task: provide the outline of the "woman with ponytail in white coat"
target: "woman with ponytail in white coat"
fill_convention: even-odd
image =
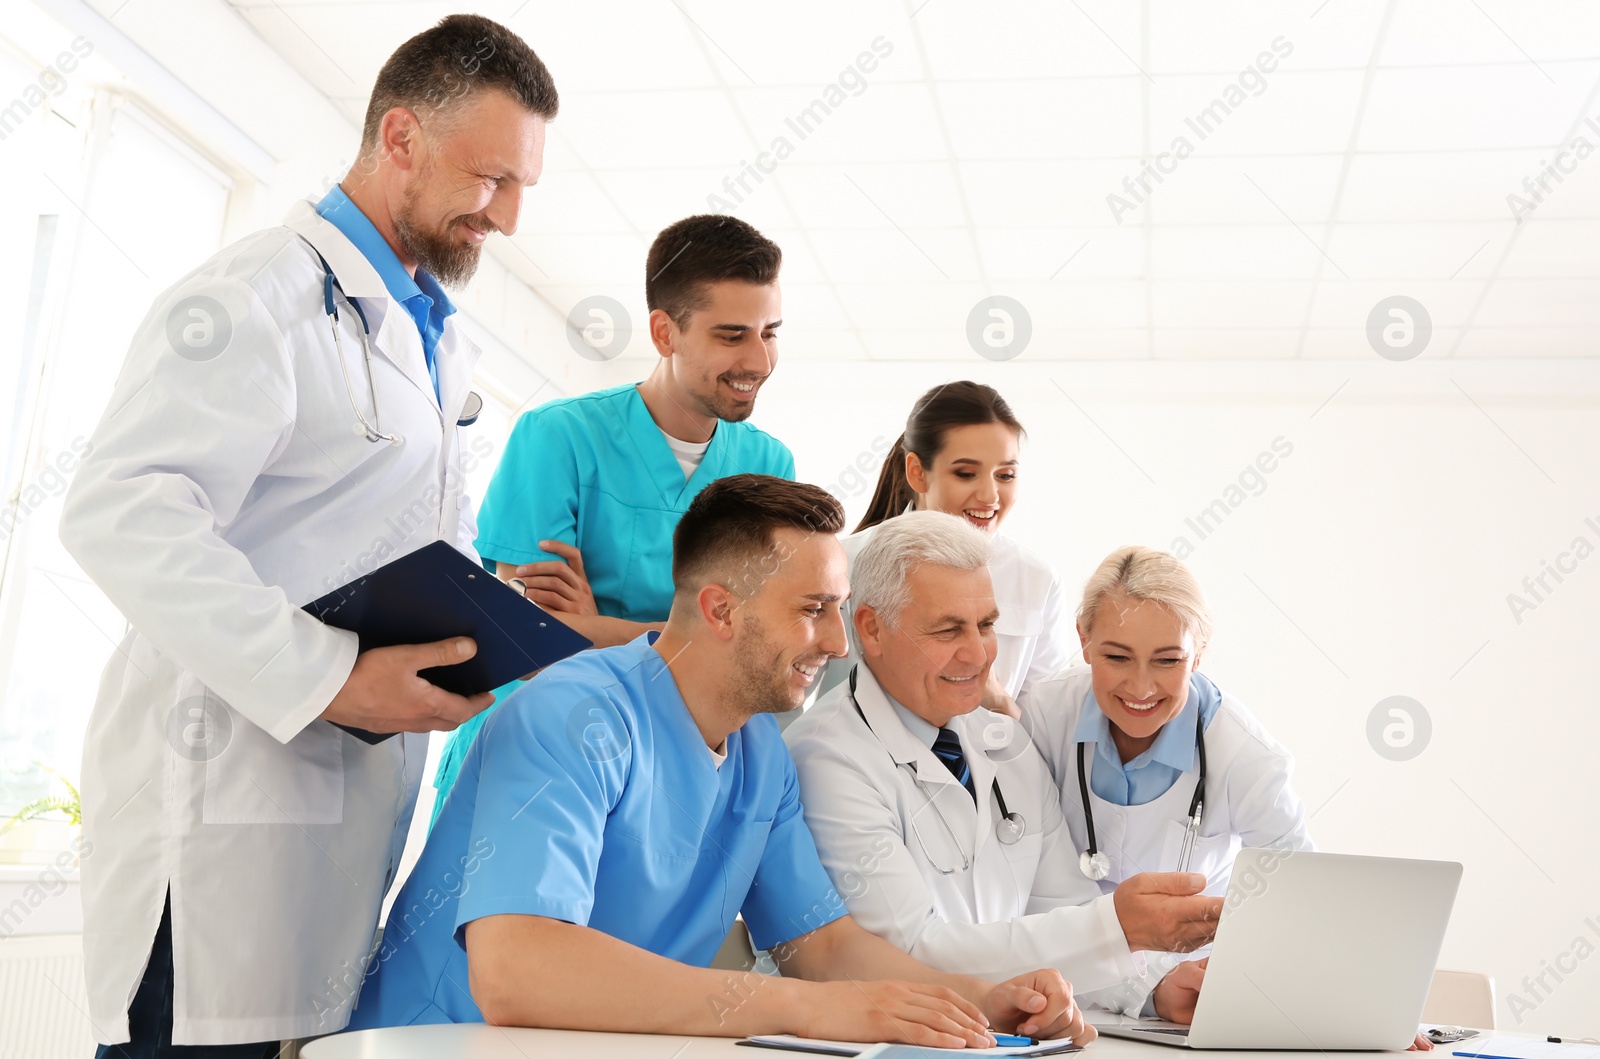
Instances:
[[[1030,683],[1063,670],[1076,655],[1062,581],[1050,562],[1001,533],[1001,526],[1017,502],[1023,427],[1003,397],[992,388],[969,380],[937,385],[917,399],[903,432],[886,458],[867,512],[852,535],[841,540],[852,564],[879,524],[911,510],[937,510],[956,516],[988,535],[994,548],[989,567],[1000,615],[995,630],[998,650],[983,705],[1017,717],[1016,699]],[[829,664],[819,683],[819,696],[842,682],[859,658],[853,653]]]

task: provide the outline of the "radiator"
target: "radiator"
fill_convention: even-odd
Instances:
[[[93,1054],[96,1046],[87,1015],[81,934],[20,936],[0,940],[0,1059],[82,1059]]]

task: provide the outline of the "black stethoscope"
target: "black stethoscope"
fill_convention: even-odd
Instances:
[[[1026,822],[1022,815],[1009,810],[996,776],[992,781],[992,790],[1000,815],[995,827],[997,840],[1006,846],[1016,844],[1026,833]],[[933,859],[921,834],[914,815],[911,820],[912,826],[925,857],[941,875],[953,875],[968,870],[973,862],[971,856],[962,850],[954,830],[935,802],[934,808],[956,849],[962,853],[963,862],[959,868],[943,868]],[[871,732],[871,725],[866,719],[856,696],[858,665],[852,665],[848,679],[849,696],[856,711]],[[915,763],[896,763],[900,766],[909,766],[915,774]]]
[[[318,252],[318,257],[325,271],[323,286],[324,308],[329,320],[348,396],[357,418],[354,432],[364,435],[369,442],[385,441],[398,447],[405,440],[400,433],[384,433],[381,428],[381,420],[376,397],[369,338],[369,328],[364,312],[355,301],[344,294],[325,258]],[[361,339],[369,399],[373,409],[373,416],[370,422],[358,404],[349,373],[338,322],[338,311],[334,293],[336,288],[355,312],[362,325]],[[457,426],[470,426],[478,419],[483,407],[482,398],[475,392],[468,392]]]
[[[1111,867],[1108,855],[1098,850],[1089,791],[1084,764],[1086,743],[1077,743],[1077,771],[1080,794],[1087,829],[1088,849],[1080,854],[1080,869],[1090,880],[1099,881],[1109,877]],[[1203,716],[1197,707],[1196,742],[1199,764],[1199,776],[1187,813],[1188,821],[1180,851],[1177,871],[1186,871],[1198,836],[1202,820],[1207,771]]]

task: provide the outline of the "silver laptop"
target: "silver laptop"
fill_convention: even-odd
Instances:
[[[1403,1050],[1411,1046],[1420,1021],[1462,871],[1460,863],[1247,849],[1237,856],[1192,1026],[1086,1012],[1103,1035],[1202,1049],[1347,1050]]]

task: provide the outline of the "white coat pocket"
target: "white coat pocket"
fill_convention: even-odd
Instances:
[[[1219,877],[1224,891],[1233,858],[1237,851],[1235,837],[1228,833],[1206,836],[1203,828],[1190,859],[1188,870],[1205,874],[1208,878],[1207,893],[1218,894]],[[1166,871],[1177,871],[1184,834],[1187,828],[1187,821],[1168,821],[1164,839],[1161,862],[1149,870]]]
[[[1034,829],[1011,844],[1000,843],[994,836],[989,839],[997,844],[1003,852],[1013,885],[1014,903],[1008,910],[998,910],[991,918],[986,908],[984,921],[1007,919],[1026,914],[1031,897],[1033,885],[1042,853],[1043,835]],[[1035,821],[1031,826],[1038,826]]]
[[[343,822],[344,780],[343,743],[346,735],[330,723],[317,719],[284,744],[207,692],[209,700],[226,713],[231,723],[226,746],[206,761],[206,780],[202,821],[207,824],[337,825]]]

